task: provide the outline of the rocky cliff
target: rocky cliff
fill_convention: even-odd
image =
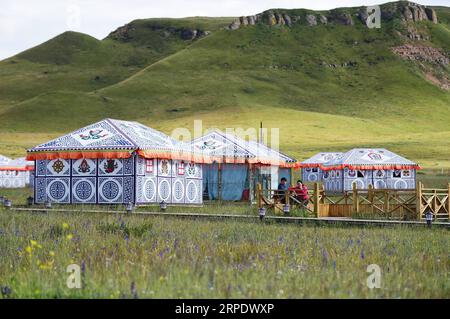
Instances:
[[[284,25],[290,27],[297,25],[315,26],[323,24],[355,25],[355,19],[366,25],[368,15],[366,7],[360,7],[356,12],[353,10],[337,9],[324,12],[316,12],[308,10],[269,10],[257,15],[245,16],[235,19],[228,27],[229,30],[235,30],[249,25],[262,24],[271,26],[280,25]],[[438,18],[434,9],[425,6],[410,2],[398,2],[394,3],[389,3],[381,6],[381,16],[382,20],[391,20],[396,17],[405,22],[409,22],[430,21],[436,24],[438,23]]]

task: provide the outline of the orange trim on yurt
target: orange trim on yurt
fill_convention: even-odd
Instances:
[[[34,170],[34,167],[30,168],[31,167],[0,167],[0,171],[30,171]]]
[[[44,152],[28,153],[26,159],[30,161],[35,160],[42,160],[65,159],[80,159],[85,158],[89,159],[104,158],[112,159],[123,158],[131,158],[131,152],[123,151],[74,151],[72,152]]]

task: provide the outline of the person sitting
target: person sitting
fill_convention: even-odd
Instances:
[[[282,203],[285,203],[285,193],[288,189],[287,180],[284,176],[283,178],[281,178],[276,194],[274,197],[274,198]]]
[[[309,197],[307,185],[303,184],[302,180],[298,180],[296,186],[288,189],[293,192],[294,192],[296,200],[297,200],[302,204],[305,206],[307,206],[309,202]]]

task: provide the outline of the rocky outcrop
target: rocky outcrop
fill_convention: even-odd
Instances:
[[[317,24],[317,20],[315,15],[309,14],[307,15],[306,16],[306,21],[308,26],[316,26]]]
[[[283,26],[292,27],[295,25],[318,26],[317,25],[337,24],[351,26],[355,24],[353,17],[357,17],[365,26],[369,15],[366,7],[362,7],[356,12],[345,9],[337,9],[322,13],[318,13],[308,10],[293,11],[283,10],[270,10],[254,16],[241,17],[232,22],[228,27],[229,30],[235,30],[245,26],[259,24],[259,23],[271,26]],[[396,18],[406,22],[411,22],[430,21],[434,23],[438,23],[438,18],[434,9],[410,2],[392,2],[380,6],[381,12],[381,21],[388,21]],[[296,11],[296,15],[290,14]]]
[[[429,8],[425,8],[425,10],[428,20],[432,21],[435,24],[439,23],[438,22],[437,15],[434,9]]]
[[[403,7],[402,14],[402,19],[407,22],[411,22],[430,21],[436,24],[438,21],[436,13],[434,9],[423,6],[418,4],[412,3],[406,3],[408,4]]]
[[[449,66],[449,58],[444,54],[443,50],[427,46],[420,46],[407,44],[396,47],[392,48],[392,51],[396,54],[405,59],[414,61],[427,62],[437,64],[444,66]]]
[[[343,12],[331,11],[331,13],[330,20],[336,24],[347,25],[354,25],[354,23],[352,17],[349,13]]]
[[[328,24],[328,18],[326,16],[322,15],[320,15],[319,18],[319,20],[321,24],[326,24],[324,25]]]
[[[171,26],[167,26],[156,24],[149,24],[149,25],[144,26],[152,31],[159,32],[162,38],[167,38],[173,36],[175,36],[187,41],[188,40],[193,40],[201,38],[207,36],[211,32],[199,29],[183,28],[178,28]],[[134,32],[136,28],[132,23],[121,27],[111,33],[108,37],[117,40],[126,42],[132,40],[134,37]]]

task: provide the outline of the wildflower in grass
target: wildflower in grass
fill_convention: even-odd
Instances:
[[[51,257],[54,257],[55,255],[54,251],[50,251],[49,254]]]
[[[31,257],[32,253],[33,250],[31,246],[27,246],[25,249],[25,250]]]
[[[336,262],[337,261],[333,260],[332,265],[334,270],[336,270]]]
[[[63,230],[65,230],[69,229],[69,224],[67,223],[63,223],[62,226]]]
[[[68,234],[66,237],[66,239],[70,241],[71,240],[73,239],[73,235],[72,234]]]
[[[360,258],[363,259],[365,259],[365,254],[363,249],[362,249],[360,254]]]
[[[42,248],[42,246],[37,243],[38,242],[34,240],[30,240],[31,247]]]
[[[37,263],[37,264],[41,270],[51,270],[53,268],[54,260],[50,260],[48,261],[42,262],[38,260]]]

